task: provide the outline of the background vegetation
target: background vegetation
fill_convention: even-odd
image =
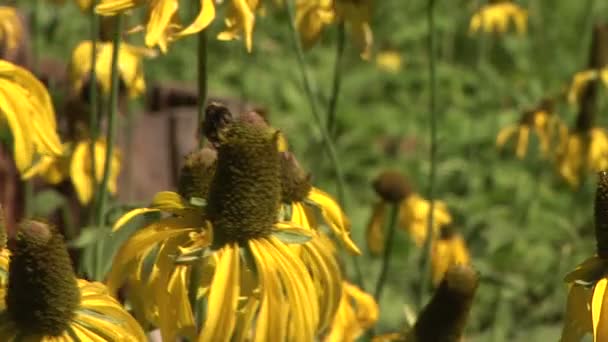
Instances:
[[[483,0],[437,1],[438,151],[436,197],[446,202],[466,240],[482,279],[468,326],[469,341],[546,341],[559,339],[566,296],[563,275],[593,253],[592,206],[595,179],[589,176],[579,190],[574,190],[558,177],[553,163],[536,153],[537,142],[531,141],[532,150],[524,161],[516,159],[511,150],[498,151],[494,143],[499,128],[516,122],[524,110],[536,106],[543,98],[563,91],[574,73],[586,68],[593,23],[608,20],[608,3],[604,1],[531,0],[517,2],[529,11],[529,28],[527,34],[468,34],[468,22]],[[336,145],[347,183],[346,211],[351,218],[355,240],[365,250],[364,232],[374,203],[378,200],[369,184],[382,169],[396,169],[405,173],[416,191],[426,195],[429,184],[429,75],[428,30],[426,18],[427,0],[377,0],[372,21],[376,54],[386,50],[397,51],[403,64],[398,72],[384,69],[373,59],[364,62],[347,39],[337,116]],[[321,152],[321,138],[302,87],[295,51],[290,37],[286,13],[270,7],[256,22],[253,53],[248,54],[241,42],[209,41],[209,94],[247,100],[266,108],[271,123],[285,132],[293,149],[305,168],[311,171],[315,185],[336,195],[334,172],[328,157]],[[396,330],[405,319],[407,310],[416,310],[419,278],[418,253],[407,235],[399,231],[385,295],[380,303],[382,310],[377,332]],[[42,55],[68,61],[72,48],[87,36],[88,22],[73,3],[59,8],[45,3],[41,20],[43,36],[39,39]],[[196,38],[192,37],[176,42],[167,55],[145,61],[147,82],[183,81],[196,84]],[[331,90],[337,31],[335,25],[325,32],[321,42],[305,54],[321,105],[326,105]],[[371,290],[381,263],[365,254],[361,259],[366,289]],[[570,124],[577,110],[560,101],[555,112]],[[606,93],[603,88],[598,114],[599,124],[606,125]],[[221,30],[221,22],[215,21],[210,30],[210,38]],[[95,239],[80,239],[80,246],[92,243]],[[141,35],[132,35],[132,43],[141,42]]]

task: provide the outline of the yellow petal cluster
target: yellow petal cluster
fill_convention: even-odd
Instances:
[[[8,125],[13,136],[14,156],[18,170],[22,172],[28,168],[36,155],[59,156],[62,152],[62,146],[56,131],[57,127],[54,111],[49,94],[43,84],[28,71],[7,61],[0,60],[0,125]]]
[[[217,36],[218,40],[232,40],[240,38],[243,34],[247,51],[251,52],[253,47],[253,32],[255,21],[255,12],[257,11],[260,4],[260,0],[231,0],[228,5],[229,7],[225,20],[226,29]]]
[[[521,34],[525,33],[527,29],[527,11],[516,4],[511,2],[498,2],[482,6],[471,18],[469,26],[469,33],[475,33],[481,31],[492,33],[503,33],[508,30],[510,22],[513,22],[517,32]]]
[[[345,281],[342,286],[343,286],[342,296],[339,307],[328,334],[323,340],[325,342],[354,342],[368,329],[374,326],[378,319],[379,315],[379,309],[377,304],[373,297],[356,286]]]
[[[10,60],[14,60],[18,52],[20,45],[25,43],[23,39],[26,39],[23,32],[24,28],[23,23],[16,9],[16,8],[8,6],[0,6],[0,58]]]
[[[361,53],[362,58],[367,59],[371,56],[371,50],[373,43],[373,34],[370,26],[373,0],[298,0],[296,3],[296,13],[295,24],[300,36],[302,43],[305,48],[309,48],[316,43],[325,27],[337,22],[344,22],[349,29],[352,36],[353,41]]]
[[[516,156],[520,159],[524,159],[527,153],[530,135],[531,132],[535,133],[539,140],[540,150],[544,157],[550,157],[552,143],[557,132],[563,125],[556,116],[546,109],[541,108],[530,112],[525,112],[517,124],[504,127],[499,132],[496,139],[496,145],[499,149],[504,147],[511,139],[515,138],[515,150]]]
[[[138,7],[145,7],[147,10],[147,17],[145,25],[145,44],[149,47],[153,47],[158,46],[163,53],[167,51],[169,43],[182,37],[197,33],[206,28],[212,21],[215,17],[215,6],[213,0],[200,0],[200,10],[193,22],[184,27],[179,20],[178,12],[180,5],[179,0],[101,0],[95,9],[96,13],[105,16],[110,16],[117,15]]]
[[[586,86],[592,81],[601,80],[604,85],[608,88],[608,68],[603,68],[599,70],[586,70],[578,72],[574,75],[570,84],[567,95],[568,102],[571,104],[578,104],[582,93]]]
[[[470,255],[466,243],[461,235],[457,233],[453,233],[442,237],[432,242],[431,257],[431,266],[433,284],[437,286],[441,281],[449,268],[454,265],[466,265],[470,264]]]
[[[142,95],[145,91],[145,84],[142,59],[145,56],[153,56],[153,52],[127,44],[121,44],[118,58],[119,58],[118,67],[120,78],[127,90],[129,97],[134,98]],[[91,41],[81,41],[73,51],[69,67],[69,74],[70,84],[73,92],[77,94],[81,93],[83,87],[90,77],[91,67],[92,62],[91,59],[93,45]],[[96,47],[97,53],[95,71],[97,80],[103,93],[109,94],[111,87],[111,69],[113,45],[109,42],[97,42]]]
[[[556,152],[556,161],[559,174],[565,180],[573,187],[577,187],[580,183],[582,175],[587,171],[597,172],[608,168],[608,136],[605,130],[595,127],[588,131],[584,132],[569,132],[564,127],[561,132],[561,141]]]
[[[51,184],[57,184],[69,178],[73,185],[79,200],[83,204],[87,204],[92,200],[97,184],[101,183],[105,166],[106,148],[106,144],[104,139],[99,139],[94,143],[95,175],[93,179],[91,148],[92,141],[88,139],[84,139],[76,142],[68,142],[63,145],[64,154],[58,157],[44,156],[37,161],[33,166],[24,173],[23,178],[28,179],[38,175]],[[121,154],[118,149],[114,149],[112,159],[111,157],[110,171],[107,189],[110,193],[115,194],[117,190],[117,181],[121,166]]]

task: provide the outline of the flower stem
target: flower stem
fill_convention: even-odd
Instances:
[[[116,120],[118,109],[119,81],[119,72],[118,68],[119,58],[119,53],[121,42],[122,23],[123,19],[122,15],[117,15],[114,33],[111,68],[111,86],[109,102],[109,111],[106,135],[106,146],[105,161],[103,167],[103,175],[100,186],[100,193],[99,202],[97,206],[96,219],[96,223],[100,226],[103,222],[103,218],[107,197],[107,185],[109,180],[111,167],[111,162],[114,150],[114,143],[116,135]]]
[[[429,95],[430,139],[430,145],[429,160],[430,164],[428,192],[428,198],[430,202],[430,206],[428,215],[427,230],[422,254],[420,258],[420,276],[421,276],[418,300],[420,309],[425,301],[425,293],[427,288],[430,264],[430,252],[433,238],[434,214],[435,203],[434,199],[437,157],[436,155],[437,149],[437,124],[436,101],[436,61],[435,38],[435,19],[434,14],[435,4],[435,0],[429,0],[427,10],[427,18],[429,33],[428,37],[429,65],[430,91]]]
[[[346,209],[345,183],[342,169],[334,144],[331,138],[330,133],[324,124],[315,97],[315,92],[313,88],[313,83],[307,71],[303,50],[295,25],[295,17],[293,5],[293,0],[286,1],[286,6],[291,36],[295,50],[305,92],[306,93],[313,117],[321,133],[324,147],[329,156],[333,166],[337,182],[338,200],[342,207]],[[363,287],[363,278],[361,269],[357,257],[353,256],[352,260],[355,273],[355,278],[358,285]]]
[[[89,112],[89,129],[90,139],[89,150],[91,170],[91,179],[96,179],[96,158],[94,158],[95,152],[95,143],[98,137],[99,132],[98,105],[98,93],[96,69],[97,57],[97,43],[99,34],[99,18],[95,12],[96,0],[94,0],[91,5],[89,22],[90,21],[91,56],[91,69],[89,79]],[[91,208],[95,208],[98,201],[99,193],[99,189],[96,189],[93,202],[91,204]],[[90,215],[90,223],[94,223],[95,219],[94,215]]]
[[[327,130],[331,136],[335,136],[336,115],[339,96],[342,80],[342,68],[345,45],[345,26],[344,21],[341,21],[338,27],[337,32],[336,57],[335,58],[334,70],[332,88],[332,92],[330,98],[327,115]]]
[[[198,43],[198,96],[198,129],[199,147],[202,147],[204,142],[204,135],[200,133],[202,128],[202,124],[204,120],[206,102],[207,98],[208,86],[207,61],[207,39],[206,28],[198,33]]]
[[[398,215],[399,211],[399,204],[394,202],[391,206],[390,216],[388,226],[388,233],[386,237],[384,247],[385,245],[384,251],[381,270],[377,280],[374,295],[374,299],[379,303],[384,285],[385,285],[389,269],[393,246],[395,229]]]

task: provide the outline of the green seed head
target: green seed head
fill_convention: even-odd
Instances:
[[[280,153],[281,171],[281,196],[282,202],[289,204],[295,202],[299,202],[305,199],[311,189],[310,174],[306,173],[300,166],[297,160],[293,154],[289,152]]]
[[[61,335],[69,326],[80,301],[80,294],[73,268],[61,234],[43,223],[34,221],[26,221],[21,224],[16,236],[16,241],[9,267],[9,275],[6,299],[7,311],[21,332],[34,335],[55,336]]]
[[[479,283],[478,275],[471,267],[463,265],[457,265],[449,268],[431,300],[424,308],[410,333],[415,335],[417,341],[434,341],[457,342],[461,340],[465,326],[475,293]]]
[[[195,197],[206,199],[208,194],[211,181],[215,173],[217,157],[217,152],[213,149],[206,147],[189,154],[186,158],[184,165],[181,170],[179,179],[178,190],[181,196],[188,199]]]
[[[218,247],[228,242],[237,242],[242,243],[248,240],[268,235],[272,232],[271,228],[275,222],[280,203],[281,186],[279,154],[277,150],[277,136],[274,130],[242,122],[236,122],[226,126],[219,134],[219,139],[216,171],[210,186],[207,207],[207,214],[214,227],[214,246]]]
[[[608,171],[601,171],[598,175],[598,183],[596,192],[594,213],[595,219],[595,230],[598,256],[604,258],[608,258]]]

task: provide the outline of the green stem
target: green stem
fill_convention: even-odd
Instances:
[[[313,117],[321,133],[324,147],[329,156],[333,166],[337,182],[338,200],[342,207],[346,209],[345,183],[343,173],[336,150],[327,127],[324,124],[315,97],[315,92],[313,89],[313,83],[307,71],[303,50],[295,25],[295,17],[293,5],[293,0],[290,0],[285,2],[287,11],[291,36],[294,45],[305,92],[306,93]],[[357,259],[354,255],[352,259],[355,275],[355,279],[357,284],[363,287],[363,278],[361,268]]]
[[[198,34],[199,41],[198,39],[198,129],[201,130],[204,119],[208,88],[207,58],[207,39],[206,28]],[[199,139],[199,147],[202,147],[204,142],[204,136],[199,131],[198,135]]]
[[[332,92],[330,98],[327,115],[327,129],[330,135],[335,135],[337,107],[342,80],[342,69],[345,46],[345,26],[344,21],[341,21],[338,27],[337,32],[336,57],[335,58],[334,70],[332,88]]]
[[[92,3],[89,15],[90,27],[91,53],[91,69],[89,77],[89,112],[89,127],[90,139],[89,150],[91,170],[91,179],[96,179],[96,158],[94,158],[95,152],[95,143],[98,137],[99,132],[98,105],[98,93],[96,69],[97,57],[97,42],[99,34],[99,18],[96,14],[94,9],[96,5],[97,1],[95,0]],[[98,201],[99,193],[99,189],[96,189],[93,200],[91,204],[91,208],[95,208]],[[94,223],[95,218],[93,214],[90,214],[90,223]],[[95,212],[91,210],[91,213]]]
[[[429,158],[430,166],[428,192],[428,197],[430,204],[427,226],[427,231],[422,254],[420,260],[420,273],[421,277],[418,300],[419,300],[419,308],[423,307],[428,282],[430,263],[430,252],[433,238],[434,214],[435,203],[434,199],[437,157],[437,124],[436,101],[436,61],[435,38],[435,19],[434,14],[435,0],[429,0],[427,11],[427,17],[429,32],[428,40],[429,62],[430,91],[429,98],[430,126],[430,149]]]
[[[113,44],[111,68],[111,86],[109,104],[109,111],[106,135],[106,150],[102,180],[100,184],[100,194],[96,212],[96,220],[97,226],[103,225],[103,219],[107,198],[107,185],[109,181],[112,160],[114,149],[114,144],[116,136],[116,120],[118,109],[119,83],[119,72],[118,68],[119,60],[119,53],[121,42],[122,23],[123,19],[122,15],[118,15],[116,19],[116,25],[114,33]]]
[[[382,291],[385,285],[387,279],[388,271],[390,267],[390,260],[391,260],[396,224],[399,212],[399,204],[391,204],[391,208],[390,215],[387,232],[388,232],[386,237],[384,247],[385,245],[384,251],[381,270],[377,280],[374,295],[375,300],[379,303],[381,298]]]
[[[304,53],[295,26],[295,17],[292,0],[286,2],[286,6],[288,14],[290,30],[296,51],[297,59],[301,75],[305,92],[306,93],[313,117],[322,135],[323,142],[334,168],[337,180],[338,194],[338,199],[341,205],[345,206],[344,178],[340,163],[333,142],[327,129],[323,122],[315,97],[315,93],[312,81],[308,73],[304,57]]]

